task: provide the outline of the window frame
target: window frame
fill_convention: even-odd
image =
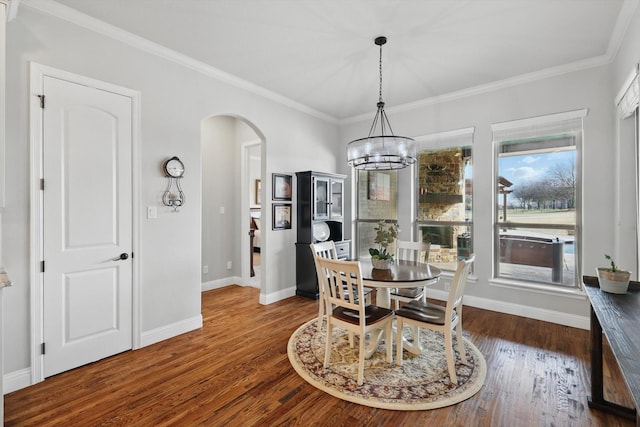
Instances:
[[[493,144],[493,176],[494,188],[492,192],[493,204],[492,226],[493,224],[492,243],[493,252],[492,274],[489,283],[494,285],[553,294],[576,295],[580,297],[584,295],[581,279],[582,269],[581,261],[582,247],[582,184],[583,180],[582,169],[582,161],[584,133],[584,118],[588,113],[588,109],[580,109],[566,112],[546,115],[493,124],[491,127]],[[572,128],[575,133],[575,205],[576,215],[574,229],[574,237],[575,277],[573,286],[560,286],[551,282],[544,282],[501,276],[499,274],[500,252],[500,229],[504,227],[504,223],[500,223],[499,190],[499,167],[500,143],[508,140],[541,139],[550,136],[554,130],[566,126],[574,126],[579,120],[579,129]],[[566,225],[555,225],[536,223],[532,224],[524,223],[509,223],[509,228],[517,229],[525,228],[566,229]],[[513,131],[513,137],[509,138],[498,136]]]
[[[474,147],[475,127],[467,127],[458,129],[429,134],[414,138],[416,142],[416,150],[418,154],[421,151],[434,151],[459,148],[464,149],[468,147],[471,153],[471,163],[473,169],[473,157]],[[412,179],[413,185],[411,197],[413,205],[411,221],[413,225],[412,230],[412,236],[421,236],[421,228],[427,226],[466,227],[471,236],[471,243],[473,246],[474,236],[474,208],[472,204],[470,221],[449,221],[423,220],[419,219],[419,198],[420,184],[419,186],[420,173],[419,168],[414,165],[412,170],[413,175]],[[438,266],[446,274],[451,274],[455,271],[455,267],[449,268]],[[471,198],[473,204],[473,171],[472,174],[472,191]]]

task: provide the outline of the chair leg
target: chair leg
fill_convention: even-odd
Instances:
[[[467,364],[466,352],[465,351],[462,333],[462,329],[461,322],[458,322],[457,326],[456,327],[456,333],[458,345],[458,351],[460,355],[461,361],[465,364]]]
[[[396,365],[401,366],[403,361],[403,322],[401,317],[396,317],[396,335],[395,339],[396,343]]]
[[[455,370],[455,360],[453,351],[452,334],[452,328],[448,328],[444,331],[445,341],[445,351],[448,368],[450,379],[453,384],[457,384],[457,378]]]
[[[392,356],[393,338],[392,323],[390,320],[385,326],[385,342],[387,354],[387,362],[391,364],[393,359]]]
[[[319,331],[321,326],[322,320],[322,318],[324,314],[324,299],[322,295],[320,295],[319,302],[319,306],[318,319],[317,328]]]
[[[364,336],[359,336],[359,359],[357,385],[363,385],[364,375],[365,352],[365,341]]]
[[[327,329],[326,340],[325,351],[324,366],[325,368],[329,367],[330,362],[331,346],[332,332],[333,326],[331,322],[327,318]]]

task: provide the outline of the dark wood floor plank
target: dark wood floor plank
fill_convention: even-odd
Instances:
[[[395,411],[376,409],[339,400],[303,381],[289,364],[286,351],[289,337],[299,326],[317,315],[318,302],[296,297],[265,306],[258,304],[259,293],[256,289],[233,286],[202,293],[203,328],[139,350],[126,352],[50,378],[40,383],[5,396],[5,426],[87,426],[98,425],[173,426],[177,425],[230,426],[306,426],[361,425],[376,426],[399,425],[478,426],[632,426],[634,422],[589,409],[586,403],[590,388],[588,331],[468,307],[464,309],[464,332],[486,358],[488,370],[484,386],[475,396],[456,405],[429,411]],[[622,404],[632,405],[619,371],[605,343],[604,362],[605,397]]]

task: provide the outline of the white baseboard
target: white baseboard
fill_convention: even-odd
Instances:
[[[225,278],[219,279],[202,283],[201,288],[203,292],[209,290],[216,289],[232,285],[240,284],[240,285],[244,286],[243,282],[241,277],[232,276]]]
[[[143,333],[141,337],[141,348],[179,335],[194,330],[201,328],[203,324],[202,314],[170,325],[168,325]],[[3,392],[6,394],[29,386],[33,384],[31,376],[31,368],[26,368],[3,375]]]
[[[272,293],[268,294],[260,294],[260,298],[259,302],[263,305],[267,305],[281,300],[295,296],[296,292],[296,286],[289,288]]]
[[[464,304],[473,307],[529,318],[587,330],[590,329],[590,320],[588,316],[582,316],[555,311],[542,308],[534,307],[513,303],[501,301],[497,301],[469,295],[464,295]],[[440,290],[430,289],[428,296],[438,300],[446,301],[448,296],[448,292]]]
[[[141,340],[141,348],[179,335],[194,330],[201,328],[203,324],[202,315],[200,314],[191,318],[145,332],[142,333]]]
[[[31,376],[31,368],[25,368],[18,371],[8,373],[3,376],[3,393],[6,394],[13,392],[32,385]]]

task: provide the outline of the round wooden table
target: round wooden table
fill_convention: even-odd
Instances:
[[[442,271],[438,268],[425,263],[398,260],[391,264],[390,269],[386,270],[374,269],[369,258],[360,260],[363,281],[365,286],[377,288],[376,301],[376,305],[387,308],[391,308],[390,294],[390,290],[394,288],[406,288],[421,287],[437,283]]]

